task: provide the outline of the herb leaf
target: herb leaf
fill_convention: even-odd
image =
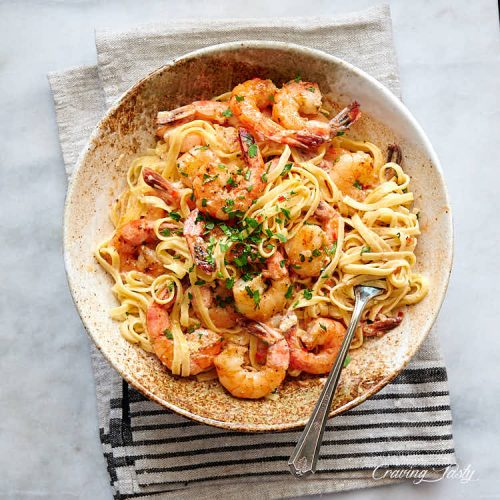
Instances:
[[[254,144],[250,145],[248,149],[248,156],[251,158],[255,158],[253,157],[257,156],[258,150],[257,146],[254,142]]]

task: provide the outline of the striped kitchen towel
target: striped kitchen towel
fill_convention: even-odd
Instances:
[[[446,370],[439,351],[436,332],[432,331],[406,370],[392,383],[362,405],[332,420],[326,428],[318,472],[314,477],[299,481],[290,477],[286,463],[299,435],[298,431],[276,433],[248,434],[209,427],[185,419],[146,399],[123,381],[92,344],[91,348],[96,384],[101,439],[115,498],[169,498],[240,499],[243,486],[245,498],[273,499],[354,489],[392,483],[385,471],[395,468],[413,470],[442,468],[455,463]],[[212,44],[245,39],[265,39],[294,42],[318,48],[347,60],[371,74],[399,96],[399,82],[388,7],[383,6],[336,18],[279,20],[262,22],[257,20],[185,21],[141,28],[124,33],[96,32],[98,65],[48,75],[53,93],[64,161],[68,175],[91,130],[108,107],[124,90],[149,71],[186,52]]]

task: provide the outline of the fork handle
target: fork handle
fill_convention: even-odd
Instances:
[[[289,467],[293,475],[298,478],[302,478],[314,473],[319,455],[322,440],[329,412],[338,383],[341,371],[357,326],[364,308],[373,296],[362,292],[359,287],[356,291],[356,300],[351,320],[347,331],[344,337],[339,353],[309,420],[299,439],[297,444],[288,462]]]

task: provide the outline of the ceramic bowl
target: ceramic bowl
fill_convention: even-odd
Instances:
[[[430,279],[430,293],[421,303],[409,308],[401,325],[381,338],[367,339],[363,347],[351,353],[352,361],[343,372],[331,415],[339,414],[357,405],[381,389],[401,371],[416,352],[432,326],[444,297],[452,262],[452,224],[446,191],[438,159],[425,134],[405,106],[386,88],[367,74],[342,60],[319,51],[291,44],[250,41],[213,46],[188,54],[156,70],[129,89],[98,124],[80,156],[70,184],[66,202],[64,241],[66,270],[73,297],[86,329],[97,346],[118,372],[134,387],[150,399],[182,415],[206,424],[245,431],[282,430],[304,426],[322,388],[319,378],[285,382],[278,401],[263,400],[251,401],[232,398],[218,382],[204,382],[172,376],[156,358],[124,340],[119,332],[119,324],[110,320],[109,311],[117,303],[111,291],[112,280],[92,257],[95,246],[113,232],[108,216],[110,205],[125,186],[125,174],[130,160],[155,143],[155,116],[159,110],[171,109],[198,99],[206,99],[229,90],[242,81],[255,77],[269,78],[278,83],[290,80],[300,73],[304,79],[318,82],[323,94],[341,106],[355,99],[361,103],[363,118],[352,128],[351,137],[372,141],[384,150],[389,143],[398,143],[403,150],[405,170],[411,175],[416,206],[422,209],[422,234],[417,248],[418,270]]]

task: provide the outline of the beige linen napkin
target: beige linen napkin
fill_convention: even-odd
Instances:
[[[318,473],[310,479],[299,481],[289,476],[286,461],[298,437],[298,432],[252,435],[207,427],[187,420],[169,412],[143,397],[123,381],[92,345],[92,352],[98,404],[101,439],[115,498],[143,497],[225,499],[254,498],[270,499],[338,491],[387,484],[391,479],[373,480],[373,468],[431,469],[455,463],[445,365],[441,358],[435,332],[431,333],[417,355],[406,370],[389,386],[361,406],[333,420],[326,429]],[[153,69],[187,52],[209,45],[238,40],[253,39],[286,41],[318,48],[345,59],[368,72],[399,96],[399,83],[388,7],[383,6],[335,18],[312,18],[265,21],[254,20],[178,21],[160,25],[141,27],[128,32],[96,31],[98,65],[50,74],[49,78],[53,93],[65,166],[69,176],[78,154],[96,123],[108,107],[132,84]]]

